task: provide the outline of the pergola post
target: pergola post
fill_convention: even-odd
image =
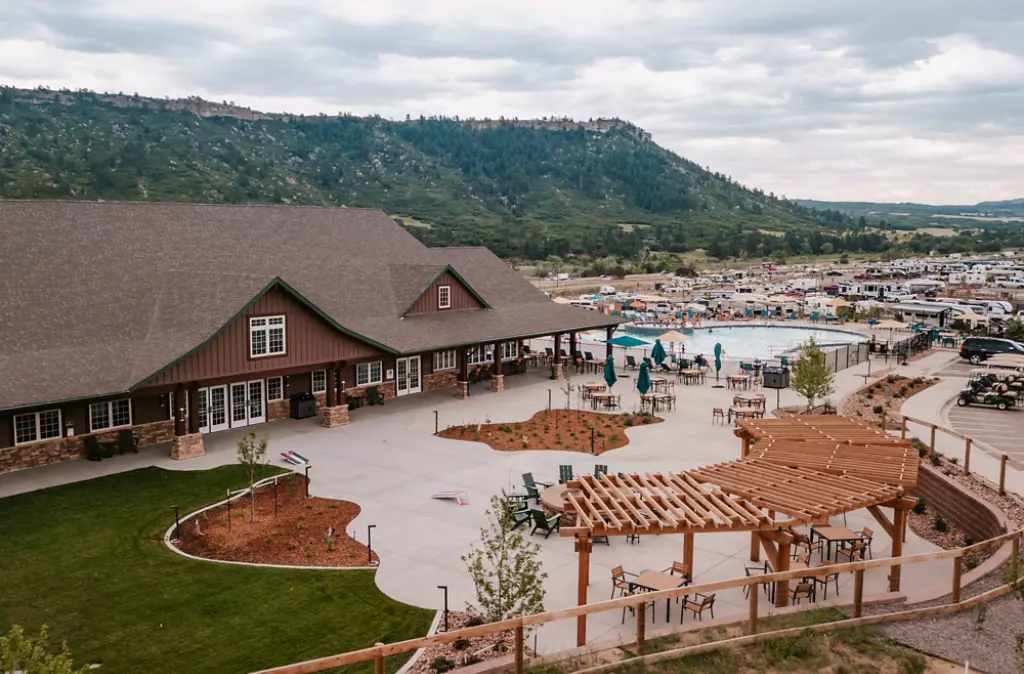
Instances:
[[[589,532],[576,535],[576,548],[578,555],[578,594],[577,598],[578,606],[586,605],[588,600],[587,596],[589,581],[589,565],[592,540]],[[586,643],[587,615],[579,615],[577,619],[577,646],[584,646]]]
[[[756,562],[760,560],[760,543],[758,531],[751,532],[750,561]]]
[[[749,436],[744,434],[741,438],[741,458],[745,458],[749,455],[750,451],[751,444],[751,440]]]
[[[902,556],[902,548],[905,535],[907,506],[902,500],[894,506],[892,545],[892,558],[897,558]],[[894,564],[890,570],[890,592],[900,592],[901,570],[901,564]]]
[[[683,538],[683,562],[689,570],[691,580],[694,575],[693,559],[694,559],[694,533],[684,533]]]
[[[775,572],[784,572],[790,570],[790,550],[792,537],[788,535],[779,538],[778,542],[776,558],[774,568]],[[781,580],[776,582],[776,601],[775,603],[776,607],[786,607],[789,603],[789,580]]]

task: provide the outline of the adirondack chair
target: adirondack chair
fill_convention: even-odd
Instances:
[[[666,373],[670,373],[672,372],[671,368],[667,363],[663,362],[660,366],[661,370]]]
[[[564,484],[573,479],[573,469],[571,465],[559,465],[559,484]]]
[[[119,453],[123,454],[128,451],[135,453],[138,453],[138,440],[131,429],[125,429],[118,432],[118,445]]]
[[[603,464],[595,464],[594,476],[597,477],[601,475],[608,475],[608,466]]]
[[[515,530],[531,521],[531,511],[526,502],[509,503],[509,514],[512,518],[514,523],[513,530]]]
[[[501,491],[503,497],[506,501],[511,503],[516,502],[521,502],[525,503],[528,499],[528,494],[518,493],[516,492],[508,493],[502,486]]]
[[[556,515],[550,518],[546,517],[542,510],[530,510],[534,525],[531,531],[531,536],[540,531],[544,533],[545,540],[549,537],[551,533],[559,531],[560,525],[560,515]]]
[[[384,396],[376,386],[371,386],[366,389],[366,395],[369,405],[384,405]]]
[[[524,485],[527,489],[532,488],[537,489],[540,487],[546,488],[552,486],[552,483],[536,481],[531,472],[522,474],[522,477]]]

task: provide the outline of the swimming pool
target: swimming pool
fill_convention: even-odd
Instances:
[[[709,356],[713,354],[715,344],[720,343],[724,351],[723,356],[727,358],[754,359],[767,359],[795,351],[812,336],[821,346],[833,346],[865,342],[867,337],[858,333],[839,330],[783,326],[741,325],[737,326],[712,326],[693,330],[690,341],[685,342],[685,353],[689,355],[704,354]],[[642,327],[630,327],[626,333],[653,343],[657,336],[666,332],[666,328]],[[670,346],[666,344],[666,349],[671,352]]]

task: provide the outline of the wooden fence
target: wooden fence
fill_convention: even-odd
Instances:
[[[1011,567],[1016,578],[1021,539],[1024,528],[966,547],[938,552],[825,566],[814,568],[815,573],[838,573],[853,572],[855,576],[852,619],[829,624],[834,628],[913,619],[923,616],[954,612],[1001,595],[991,591],[962,603],[960,581],[963,556],[974,552],[1011,543]],[[677,658],[695,652],[694,648],[711,649],[729,645],[740,646],[755,638],[778,635],[758,635],[758,584],[798,579],[807,574],[807,570],[794,570],[690,586],[603,601],[592,604],[541,613],[390,644],[378,644],[374,647],[259,671],[255,674],[307,674],[368,661],[375,662],[375,674],[384,674],[384,657],[413,651],[434,645],[511,630],[515,633],[514,672],[522,674],[525,662],[524,645],[524,628],[630,607],[636,611],[636,652],[642,656],[645,649],[646,603],[698,593],[707,594],[723,590],[750,586],[747,636],[675,651]],[[953,560],[951,601],[944,605],[877,616],[861,617],[864,591],[864,571],[872,569],[945,560]],[[808,610],[815,609],[812,603],[805,606]]]

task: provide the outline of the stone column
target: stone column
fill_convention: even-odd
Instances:
[[[337,405],[337,388],[336,363],[328,363],[325,368],[326,402],[326,407],[331,408]]]
[[[328,428],[332,428],[349,424],[350,420],[349,409],[346,403],[341,405],[336,405],[324,408],[322,426]]]
[[[175,421],[174,426],[174,436],[184,436],[187,431],[187,413],[186,390],[183,383],[179,383],[176,387],[174,394],[174,408],[171,412]]]
[[[494,392],[500,392],[504,390],[504,385],[503,364],[502,360],[503,352],[503,342],[496,342],[494,345],[494,370],[490,382],[490,389]]]
[[[199,430],[199,387],[198,382],[193,381],[189,383],[188,394],[188,432],[180,435],[176,433],[172,440],[171,459],[182,460],[205,455],[205,449],[203,437]]]
[[[468,368],[468,347],[463,347],[457,350],[458,363],[459,367],[456,385],[456,398],[464,399],[469,397]]]

